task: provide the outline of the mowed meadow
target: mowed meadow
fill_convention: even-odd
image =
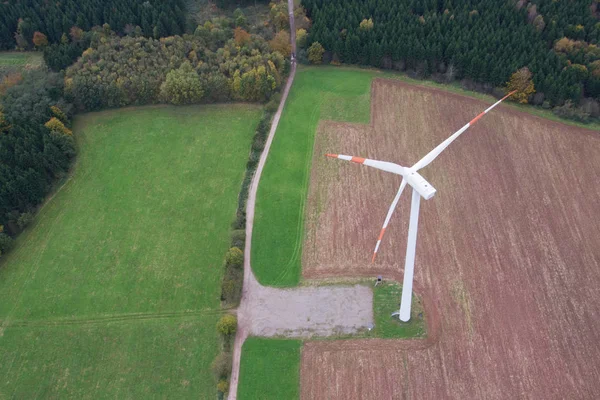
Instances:
[[[74,128],[78,146],[78,156],[72,174],[43,207],[33,223],[19,238],[14,249],[0,264],[0,398],[128,398],[163,397],[192,398],[216,396],[216,385],[209,366],[219,350],[219,339],[215,328],[220,312],[220,286],[223,257],[229,246],[229,233],[251,141],[261,113],[257,105],[216,105],[212,106],[156,107],[125,109],[88,114],[77,118]]]

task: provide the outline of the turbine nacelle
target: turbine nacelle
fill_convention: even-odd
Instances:
[[[415,171],[408,170],[403,176],[409,185],[422,197],[426,200],[430,199],[436,194],[436,189],[421,175]]]

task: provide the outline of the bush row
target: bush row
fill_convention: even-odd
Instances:
[[[214,360],[212,364],[212,370],[217,382],[217,388],[220,398],[222,398],[229,388],[229,380],[232,367],[232,346],[237,328],[237,319],[234,315],[226,314],[217,323],[216,327],[221,337],[221,351]]]
[[[225,270],[221,290],[221,298],[223,305],[228,308],[238,306],[242,295],[244,269],[244,259],[246,212],[246,204],[250,185],[266,142],[270,127],[273,114],[277,108],[280,100],[280,94],[272,97],[270,102],[266,104],[263,115],[256,129],[246,168],[244,179],[242,183],[238,200],[238,206],[235,220],[232,225],[231,240],[231,246],[225,255],[224,266]],[[237,319],[230,315],[225,315],[216,326],[223,338],[223,350],[215,359],[212,366],[213,372],[218,382],[216,386],[221,399],[229,389],[229,377],[232,366],[231,344],[236,330]]]

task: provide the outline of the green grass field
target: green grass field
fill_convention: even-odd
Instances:
[[[5,66],[25,66],[26,64],[30,64],[35,66],[39,65],[42,61],[42,53],[36,52],[0,52],[0,67]]]
[[[0,398],[109,398],[180,397],[216,396],[216,388],[209,367],[220,348],[215,325],[220,309],[220,283],[223,257],[229,245],[230,222],[234,219],[238,194],[252,137],[261,114],[260,107],[249,105],[217,105],[181,107],[152,107],[101,112],[78,117],[74,129],[79,149],[78,158],[71,177],[42,208],[33,224],[17,239],[15,248],[0,264]]]
[[[307,194],[315,132],[319,120],[326,119],[355,122],[368,122],[370,113],[370,82],[376,73],[369,71],[321,68],[300,68],[297,74],[284,111],[265,166],[257,194],[252,249],[252,267],[258,281],[264,285],[279,286],[296,286],[300,280],[302,245],[304,234],[303,228],[304,208]]]
[[[243,346],[240,369],[240,379],[238,389],[237,398],[241,400],[290,400],[297,399],[299,395],[300,351],[302,342],[298,340],[270,339],[251,337],[245,341]]]
[[[40,67],[43,63],[43,56],[41,52],[0,52],[0,80],[6,75],[12,73],[21,71],[27,66],[34,68]]]

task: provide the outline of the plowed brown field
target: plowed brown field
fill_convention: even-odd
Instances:
[[[431,201],[422,201],[415,273],[415,290],[423,297],[430,338],[423,341],[322,341],[307,343],[302,352],[301,399],[438,399],[443,398],[490,399],[591,399],[600,397],[600,133],[559,124],[500,106],[467,131],[421,174],[439,191]],[[385,80],[373,81],[371,125],[322,122],[317,133],[306,221],[306,239],[303,254],[303,274],[305,278],[382,274],[402,281],[411,190],[406,191],[387,231],[375,264],[369,264],[372,251],[386,212],[400,182],[399,177],[359,165],[325,158],[324,153],[338,153],[391,161],[409,166],[488,106],[484,102],[444,92]]]

